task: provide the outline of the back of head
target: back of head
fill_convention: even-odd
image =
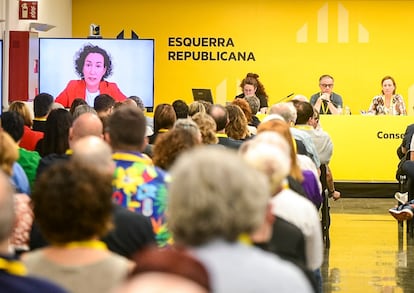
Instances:
[[[34,114],[35,118],[38,117],[42,117],[46,116],[49,112],[54,101],[54,100],[53,96],[47,93],[41,93],[34,97],[33,106]]]
[[[85,113],[77,117],[73,122],[70,140],[76,140],[83,137],[88,136],[94,136],[103,137],[103,125],[101,120],[96,114],[92,113]]]
[[[11,136],[6,132],[4,131],[0,131],[0,170],[1,170],[9,176],[13,176],[13,165],[17,160],[19,156],[18,146]]]
[[[190,118],[184,118],[182,119],[177,119],[177,120],[174,124],[174,129],[182,129],[186,131],[191,133],[193,136],[197,137],[201,137],[200,129],[199,128],[197,124]]]
[[[218,104],[214,104],[210,109],[209,114],[215,121],[217,126],[216,131],[219,131],[224,130],[228,122],[228,113],[226,109],[223,105]]]
[[[82,105],[80,105],[75,108],[73,113],[72,116],[73,120],[77,119],[79,116],[85,113],[93,113],[97,115],[97,113],[95,109],[86,104]]]
[[[247,143],[247,147],[242,148],[242,158],[251,166],[267,175],[270,183],[272,195],[282,189],[282,184],[284,180],[290,172],[291,161],[290,160],[290,154],[286,140],[282,137],[271,132],[263,132]]]
[[[72,117],[68,110],[62,109],[55,109],[50,112],[46,121],[46,125],[44,138],[43,149],[43,156],[48,154],[55,153],[61,154],[65,153],[69,146],[69,130],[72,125]]]
[[[32,196],[34,207],[34,214],[41,230],[47,240],[52,243],[58,244],[62,244],[74,241],[83,241],[91,239],[93,237],[100,237],[106,234],[110,226],[112,211],[112,202],[111,198],[112,192],[111,175],[99,172],[93,167],[69,161],[67,162],[53,165],[40,175],[36,183]]]
[[[80,164],[86,164],[94,167],[101,172],[107,172],[110,176],[113,173],[114,165],[112,158],[112,151],[109,145],[102,139],[96,136],[86,136],[77,140],[72,148],[73,152],[71,160]]]
[[[175,128],[159,136],[156,141],[153,148],[153,156],[152,158],[155,165],[165,170],[170,169],[171,165],[175,162],[179,155],[187,151],[200,144],[201,142],[198,135],[194,132],[183,128]]]
[[[8,176],[0,170],[0,243],[7,241],[12,232],[13,227],[15,222],[14,201],[13,196],[14,192],[9,180]]]
[[[111,144],[114,149],[121,150],[140,150],[143,146],[146,130],[146,119],[143,112],[139,108],[135,107],[128,107],[119,107],[112,113],[107,122],[107,126],[109,134]]]
[[[136,264],[128,279],[127,283],[120,292],[156,292],[167,292],[198,293],[209,292],[211,291],[208,273],[206,269],[198,260],[194,258],[187,252],[180,249],[163,249],[151,248],[146,249],[134,256],[134,260]]]
[[[19,101],[13,101],[9,106],[8,111],[13,111],[18,113],[22,116],[24,121],[24,125],[31,127],[33,124],[32,117],[30,111],[28,107],[25,102]]]
[[[293,104],[295,105],[297,112],[297,117],[296,124],[300,124],[299,125],[303,124],[307,124],[307,123],[311,117],[312,118],[314,114],[314,110],[312,105],[308,102],[304,101],[298,101]]]
[[[100,112],[104,112],[112,108],[115,104],[115,99],[109,95],[107,94],[101,94],[97,96],[94,101],[94,108],[98,113]]]
[[[282,102],[278,103],[271,106],[268,112],[269,116],[271,114],[277,114],[281,116],[285,119],[286,122],[291,123],[295,123],[297,118],[296,108],[294,107],[292,103],[288,102],[289,103]]]
[[[127,98],[135,102],[138,108],[139,107],[144,113],[146,110],[145,106],[141,98],[137,96],[131,96]]]
[[[156,106],[154,113],[154,132],[158,132],[161,129],[168,129],[172,128],[177,118],[173,107],[169,104],[164,103]]]
[[[189,108],[186,102],[182,100],[175,100],[172,104],[173,107],[176,114],[177,119],[186,118],[188,117],[189,109]]]
[[[204,104],[199,101],[195,101],[190,104],[189,105],[188,115],[190,116],[190,117],[199,112],[207,113],[206,112],[206,110]]]
[[[257,114],[257,113],[260,109],[260,102],[259,97],[258,99],[255,95],[253,96],[245,97],[245,99],[248,103],[250,107],[252,114],[253,115]]]
[[[70,107],[70,112],[72,115],[72,117],[74,113],[76,108],[79,106],[83,105],[87,105],[86,99],[85,101],[83,98],[75,98],[72,103]]]
[[[219,141],[215,134],[217,126],[214,120],[209,114],[203,113],[197,113],[192,117],[193,121],[197,124],[200,130],[202,137],[202,142],[205,144],[215,144]]]
[[[252,111],[249,105],[249,104],[246,99],[236,98],[236,99],[232,101],[232,104],[239,106],[240,108],[243,112],[248,122],[251,122],[252,118]]]
[[[201,147],[185,153],[180,157],[171,170],[173,180],[170,186],[168,207],[169,211],[168,222],[176,242],[188,245],[202,245],[213,239],[222,239],[232,242],[242,233],[249,233],[255,230],[263,222],[265,210],[270,193],[266,177],[247,165],[236,153],[223,148]]]
[[[17,142],[22,138],[24,130],[24,120],[22,116],[16,112],[12,111],[7,111],[9,112],[3,112],[0,117],[1,121],[1,125],[4,130],[13,138],[15,142]]]

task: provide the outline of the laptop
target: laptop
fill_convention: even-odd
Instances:
[[[211,90],[212,89],[192,89],[193,97],[195,102],[196,101],[203,100],[212,103],[210,104],[214,104],[212,95]]]

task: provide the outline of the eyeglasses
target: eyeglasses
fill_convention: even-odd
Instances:
[[[335,85],[333,84],[321,84],[319,85],[325,88],[331,88]]]

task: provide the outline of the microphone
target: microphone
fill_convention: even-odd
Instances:
[[[276,102],[277,103],[281,102],[287,99],[295,94],[293,91],[292,93],[291,93],[283,98]]]

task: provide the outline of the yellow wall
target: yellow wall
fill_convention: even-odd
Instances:
[[[343,96],[345,104],[349,106],[354,114],[368,108],[371,98],[380,92],[380,81],[384,75],[392,75],[397,81],[398,92],[404,96],[408,109],[413,107],[414,90],[409,100],[409,87],[414,85],[414,75],[410,72],[414,66],[413,50],[414,20],[414,1],[278,1],[272,0],[250,1],[168,1],[164,0],[150,1],[122,0],[115,1],[73,0],[73,37],[86,37],[89,33],[89,24],[94,23],[101,25],[101,32],[104,38],[114,38],[123,28],[128,39],[132,28],[141,38],[155,38],[155,103],[171,102],[179,97],[191,102],[191,87],[211,88],[217,101],[231,100],[239,91],[238,84],[247,72],[256,72],[265,86],[272,104],[292,92],[309,96],[318,90],[318,79],[321,74],[330,73],[336,78],[335,91]],[[168,50],[253,52],[256,61],[168,61]],[[168,47],[168,37],[198,37],[231,38],[235,47]]]

